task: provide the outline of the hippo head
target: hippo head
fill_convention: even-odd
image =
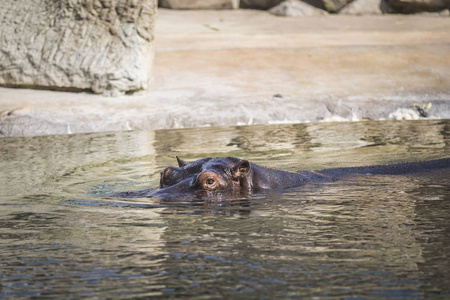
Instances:
[[[179,167],[174,167],[170,166],[166,168],[161,172],[160,179],[160,184],[159,188],[166,188],[174,185],[182,181],[187,178],[189,178],[197,174],[201,169],[203,165],[212,158],[205,158],[194,161],[189,163],[180,159],[178,156],[176,157]]]
[[[169,167],[161,171],[160,188],[154,195],[186,194],[190,194],[198,196],[214,197],[217,195],[230,194],[237,195],[243,192],[247,193],[251,188],[251,165],[249,161],[227,156],[226,158],[205,158],[193,162],[187,163],[177,158],[180,167]]]

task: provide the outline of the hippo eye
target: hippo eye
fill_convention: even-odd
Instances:
[[[214,171],[206,170],[199,174],[195,180],[195,185],[197,189],[211,190],[210,191],[220,188],[220,179],[219,175],[215,172]]]

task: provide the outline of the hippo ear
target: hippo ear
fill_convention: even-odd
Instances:
[[[248,174],[250,170],[251,166],[250,167],[250,162],[246,160],[242,160],[234,166],[231,171],[234,178],[239,178],[244,176]]]
[[[187,165],[187,162],[181,159],[177,156],[176,157],[179,167],[183,167]]]

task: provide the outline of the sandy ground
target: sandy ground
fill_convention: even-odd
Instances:
[[[357,17],[353,16],[335,16],[292,18],[277,17],[263,11],[242,10],[232,11],[177,11],[160,9],[157,21],[153,78],[149,90],[126,96],[107,97],[85,93],[72,93],[40,90],[0,88],[0,136],[22,136],[102,131],[131,130],[298,122],[379,120],[386,119],[450,118],[450,21],[448,17],[409,16],[395,15]]]

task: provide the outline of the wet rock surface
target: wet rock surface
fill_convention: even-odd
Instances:
[[[234,11],[178,11],[160,9],[156,30],[156,50],[153,79],[148,90],[126,96],[108,97],[86,93],[72,93],[25,89],[0,88],[0,136],[42,135],[100,131],[130,130],[279,123],[395,119],[425,119],[450,118],[450,18],[391,15],[358,17],[350,16],[329,16],[297,18],[280,18],[263,11],[242,10]]]

